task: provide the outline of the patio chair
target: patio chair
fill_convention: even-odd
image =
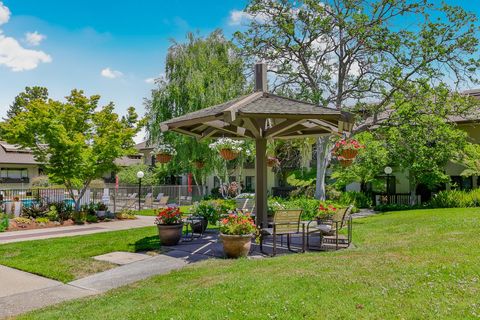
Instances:
[[[169,198],[169,196],[162,196],[158,204],[158,208],[163,208],[167,207],[168,202]]]
[[[261,228],[260,233],[260,251],[264,254],[263,248],[263,244],[265,237],[269,236],[273,236],[273,249],[272,256],[276,256],[277,242],[276,244],[277,236],[287,235],[287,246],[289,251],[293,251],[291,248],[291,235],[296,234],[302,234],[302,248],[301,252],[305,252],[305,225],[301,222],[301,218],[302,210],[277,210],[274,214],[273,221],[271,225],[273,227],[265,228]]]
[[[307,248],[310,248],[310,235],[318,233],[320,237],[320,249],[323,249],[324,244],[335,245],[335,249],[338,250],[341,245],[347,247],[351,244],[352,235],[351,212],[353,208],[353,205],[348,206],[350,207],[338,209],[331,219],[312,221],[308,223],[306,232],[307,238]],[[347,227],[347,235],[338,233],[345,227]]]
[[[148,193],[145,197],[144,201],[144,205],[142,206],[145,208],[152,208],[153,206],[153,198],[152,193]]]

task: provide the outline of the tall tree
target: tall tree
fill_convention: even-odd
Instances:
[[[403,171],[408,174],[410,186],[411,204],[416,204],[416,189],[420,183],[432,188],[443,182],[448,182],[450,178],[445,172],[445,167],[449,160],[455,158],[459,151],[463,150],[467,141],[467,133],[457,128],[454,122],[446,120],[449,114],[464,114],[473,108],[478,106],[478,100],[450,92],[446,86],[441,86],[433,88],[426,83],[412,87],[408,92],[396,93],[393,98],[393,103],[390,109],[390,118],[380,124],[378,131],[383,134],[391,156]]]
[[[475,34],[478,29],[476,16],[460,7],[451,6],[428,0],[301,0],[297,1],[279,0],[251,0],[244,11],[251,17],[246,30],[235,34],[236,40],[249,58],[267,61],[274,76],[273,90],[328,107],[344,110],[356,106],[375,114],[385,109],[392,101],[393,96],[414,82],[424,79],[439,81],[449,75],[456,86],[467,80],[475,81],[475,74],[480,65],[477,52],[478,41]],[[325,173],[330,160],[330,138],[324,137],[317,140],[317,180],[316,197],[325,199]]]
[[[220,30],[216,30],[205,38],[189,33],[185,43],[174,42],[168,51],[165,66],[165,77],[157,80],[158,87],[152,90],[151,98],[146,100],[147,116],[149,120],[147,130],[151,143],[169,143],[175,147],[177,154],[168,166],[172,172],[181,173],[192,172],[198,185],[203,182],[208,173],[226,170],[213,170],[220,165],[224,167],[224,163],[215,158],[217,154],[208,148],[208,141],[199,142],[192,138],[169,132],[165,134],[161,133],[159,124],[163,121],[194,111],[225,102],[246,92],[246,83],[243,60],[239,56],[238,49],[231,42],[226,39]],[[192,164],[196,159],[205,163],[205,167],[200,170],[194,168]]]
[[[113,102],[100,108],[98,104],[100,96],[96,95],[89,97],[85,96],[83,91],[73,90],[66,98],[66,102],[51,100],[45,101],[37,99],[32,101],[24,106],[24,110],[6,121],[0,124],[2,138],[9,142],[31,149],[36,160],[44,164],[44,168],[51,182],[65,185],[71,197],[75,202],[75,209],[79,209],[80,202],[90,183],[94,178],[99,178],[106,172],[116,170],[114,160],[122,156],[136,153],[133,138],[139,130],[137,118],[133,108],[128,108],[128,116],[121,119],[114,111]],[[75,195],[74,190],[79,190],[78,196]]]
[[[22,92],[16,96],[13,102],[10,106],[7,112],[7,118],[11,118],[15,116],[22,111],[26,111],[26,106],[34,101],[46,102],[48,99],[48,89],[44,87],[35,86],[33,87],[26,87],[24,92]]]

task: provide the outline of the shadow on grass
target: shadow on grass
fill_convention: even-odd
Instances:
[[[144,251],[156,250],[160,249],[160,244],[158,236],[148,236],[150,237],[145,237],[135,242],[134,245],[135,252]]]

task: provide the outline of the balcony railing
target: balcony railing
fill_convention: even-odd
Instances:
[[[16,178],[2,177],[4,178],[0,178],[0,183],[29,183],[29,178],[27,177],[20,178]]]

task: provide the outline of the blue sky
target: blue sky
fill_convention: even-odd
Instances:
[[[149,79],[157,77],[163,72],[165,55],[171,39],[183,40],[187,32],[192,31],[207,34],[217,28],[222,28],[228,36],[237,29],[240,16],[235,16],[235,12],[244,8],[246,1],[220,0],[184,1],[142,0],[134,2],[121,0],[116,1],[88,0],[81,1],[27,0],[0,0],[0,117],[4,116],[13,98],[27,86],[39,85],[48,87],[53,98],[60,99],[69,93],[72,88],[84,89],[88,95],[101,94],[103,103],[110,101],[116,102],[117,112],[123,113],[129,105],[135,106],[141,115],[144,110],[142,103],[144,98],[148,96],[153,85]],[[6,52],[14,61],[6,64],[1,57]]]
[[[153,85],[149,79],[157,78],[163,71],[165,55],[172,38],[182,40],[187,32],[196,31],[204,35],[217,28],[222,28],[227,36],[238,29],[242,19],[241,10],[246,4],[246,0],[239,1],[229,0],[186,0],[182,1],[150,0],[141,0],[134,2],[122,0],[113,1],[99,0],[68,1],[48,0],[0,0],[0,117],[4,116],[7,109],[13,98],[27,86],[39,85],[48,87],[53,98],[60,99],[69,93],[72,88],[84,89],[88,95],[99,94],[103,97],[102,103],[115,102],[118,112],[123,113],[129,105],[135,106],[141,115],[144,110],[142,103],[144,98],[148,97]],[[480,14],[480,7],[473,0],[449,0],[450,3],[455,3]],[[1,57],[5,54],[9,57],[9,62]]]

